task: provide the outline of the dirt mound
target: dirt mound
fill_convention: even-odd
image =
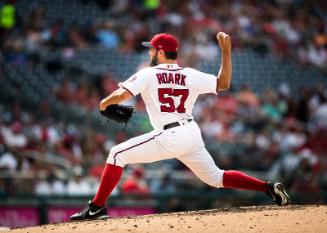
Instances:
[[[124,232],[154,232],[158,233],[163,232],[250,232],[288,232],[286,233],[294,232],[298,233],[303,232],[327,232],[327,206],[299,206],[279,207],[266,206],[262,207],[245,207],[239,208],[219,209],[203,211],[181,212],[177,213],[118,218],[103,220],[79,222],[70,222],[10,230],[11,233],[37,233],[74,232],[78,233],[89,232],[113,232],[117,233]]]

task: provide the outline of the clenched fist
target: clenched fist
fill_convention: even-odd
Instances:
[[[218,34],[217,32],[217,40],[219,44],[220,50],[221,48],[222,53],[226,53],[231,52],[231,37],[227,34],[223,32],[219,32]]]

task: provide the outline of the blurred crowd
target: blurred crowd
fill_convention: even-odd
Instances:
[[[96,2],[100,5],[99,14],[103,11],[111,11],[110,17],[98,19],[83,24],[78,21],[67,25],[63,18],[51,23],[47,20],[47,7],[37,3],[31,12],[17,12],[13,9],[2,10],[7,14],[2,14],[0,21],[1,34],[0,39],[1,56],[5,61],[17,64],[32,62],[39,62],[39,54],[56,49],[62,49],[65,56],[70,57],[74,55],[74,51],[99,45],[110,50],[115,49],[123,53],[130,53],[139,52],[144,50],[140,43],[149,40],[152,35],[158,32],[169,32],[176,35],[181,43],[180,54],[181,64],[193,65],[200,59],[206,61],[216,59],[218,51],[215,35],[218,31],[224,31],[232,35],[234,51],[250,48],[261,54],[271,53],[282,59],[293,59],[304,65],[312,64],[326,71],[327,55],[327,28],[326,21],[327,3],[323,1],[287,0],[261,1],[242,1],[238,0],[226,1],[183,1],[153,0],[135,1],[101,0]],[[95,4],[94,1],[80,0],[81,5]],[[7,2],[14,7],[20,1],[10,0]]]
[[[88,110],[98,109],[99,101],[104,97],[116,90],[118,86],[118,82],[112,74],[108,73],[109,74],[105,74],[98,79],[93,82],[86,78],[78,81],[69,76],[66,76],[60,86],[59,86],[54,90],[58,99],[65,103],[75,104],[83,107]]]

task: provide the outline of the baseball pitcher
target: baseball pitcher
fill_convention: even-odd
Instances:
[[[208,74],[188,67],[181,67],[177,64],[178,42],[174,36],[163,33],[155,35],[150,42],[141,43],[149,49],[150,67],[140,70],[125,81],[119,84],[119,88],[100,102],[99,108],[102,113],[109,109],[115,111],[116,106],[123,106],[119,104],[139,94],[145,103],[149,118],[154,130],[143,135],[135,137],[111,148],[103,173],[98,190],[95,196],[85,209],[71,216],[70,220],[103,219],[108,217],[105,205],[107,198],[120,180],[124,167],[129,164],[142,163],[149,163],[161,160],[176,158],[190,168],[199,179],[211,186],[218,188],[228,188],[259,191],[267,194],[279,205],[287,205],[291,200],[280,182],[268,182],[262,181],[238,171],[231,170],[225,171],[217,166],[208,152],[203,141],[200,128],[192,116],[192,109],[197,99],[200,94],[211,93],[217,94],[222,91],[229,89],[232,75],[231,46],[231,37],[223,32],[218,32],[217,39],[221,52],[221,62],[220,69],[217,75]],[[124,114],[124,109],[118,109],[119,114]]]

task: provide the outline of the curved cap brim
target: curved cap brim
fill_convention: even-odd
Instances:
[[[150,48],[154,48],[153,47],[150,42],[142,42],[141,44],[146,47]]]

